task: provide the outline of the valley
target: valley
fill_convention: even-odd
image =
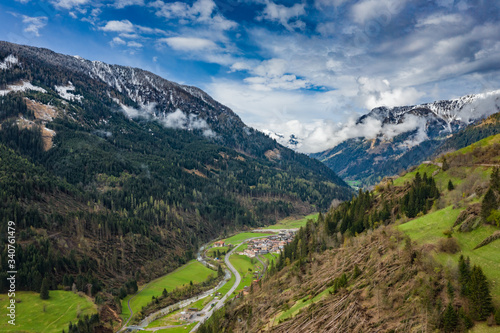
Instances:
[[[4,318],[13,299],[17,307],[20,332],[108,333],[141,331],[218,333],[227,332],[494,332],[500,329],[500,94],[498,90],[412,106],[377,107],[347,125],[355,129],[349,137],[327,151],[306,155],[281,145],[276,139],[286,139],[296,150],[305,142],[296,136],[274,137],[246,125],[235,112],[198,88],[169,81],[149,71],[61,54],[46,49],[0,41],[0,310]],[[13,266],[16,270],[16,296],[6,294],[11,286],[7,279]],[[13,331],[3,321],[0,332]]]
[[[259,256],[254,259],[234,253],[241,251],[243,246],[250,241],[262,239],[275,233],[264,233],[260,231],[251,233],[243,232],[219,241],[230,246],[216,247],[215,241],[201,247],[199,251],[201,254],[196,261],[192,261],[169,274],[140,287],[136,294],[128,296],[122,300],[122,316],[124,323],[119,331],[124,331],[142,328],[146,330],[161,330],[161,332],[174,332],[181,327],[195,331],[201,323],[210,318],[214,311],[224,306],[225,302],[248,292],[247,288],[254,284],[254,280],[261,279],[270,261],[276,259],[277,255],[270,254],[262,256],[265,264]],[[130,319],[130,309],[136,314],[151,301],[152,296],[160,296],[164,287],[168,292],[178,287],[183,287],[192,282],[201,282],[191,279],[196,278],[201,279],[210,272],[216,273],[206,267],[215,267],[220,264],[210,256],[215,250],[227,252],[223,257],[226,271],[224,280],[215,287],[191,298],[177,303],[156,311],[134,325],[129,325]],[[275,225],[269,226],[269,230],[296,229],[292,228],[303,226],[314,214],[298,220],[288,218]]]

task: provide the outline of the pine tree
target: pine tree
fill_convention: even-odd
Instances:
[[[447,171],[449,169],[449,165],[445,157],[443,158],[442,169],[443,171]]]
[[[442,318],[444,332],[455,332],[458,325],[458,314],[456,310],[453,307],[451,303],[449,303],[446,309],[443,314],[443,320]]]
[[[470,313],[473,319],[478,320],[485,320],[494,310],[487,280],[482,270],[479,266],[474,265],[471,272],[470,281],[470,293],[469,297],[471,304]]]
[[[492,173],[491,175],[490,186],[495,190],[500,192],[500,170],[497,166],[496,168],[494,168]]]
[[[486,193],[483,199],[481,207],[481,216],[484,222],[485,221],[486,221],[489,216],[490,215],[492,210],[496,209],[498,205],[496,197],[494,192],[491,186]]]
[[[454,188],[454,183],[453,185],[451,178],[448,183],[448,191],[452,191]]]
[[[462,254],[459,259],[459,263],[458,267],[459,271],[459,281],[461,289],[461,291],[460,289],[462,295],[467,296],[469,292],[470,273],[470,265],[469,258],[465,259]]]
[[[40,298],[44,300],[49,299],[49,283],[47,278],[44,278],[42,282],[42,283],[40,291]]]

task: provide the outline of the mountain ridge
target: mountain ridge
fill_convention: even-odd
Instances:
[[[348,133],[351,128],[356,133],[367,132],[366,136],[353,137],[343,140],[334,147],[325,151],[309,155],[320,160],[341,176],[359,185],[367,186],[374,185],[385,176],[391,176],[434,156],[443,147],[449,145],[455,135],[459,135],[469,127],[479,123],[484,119],[500,111],[500,89],[486,93],[468,95],[452,100],[446,100],[410,106],[388,108],[384,107],[375,108],[367,114],[362,116],[352,125],[343,129],[344,133]],[[490,131],[487,136],[495,133]],[[457,146],[453,148],[462,148]]]

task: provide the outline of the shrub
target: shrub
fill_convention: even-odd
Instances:
[[[439,240],[438,245],[438,249],[440,252],[451,253],[449,254],[454,254],[460,251],[460,247],[456,239],[457,238],[450,237],[448,238],[443,238]]]

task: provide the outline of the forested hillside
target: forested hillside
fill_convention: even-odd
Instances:
[[[17,225],[19,271],[18,290],[40,291],[42,280],[47,279],[51,287],[75,288],[96,297],[96,301],[116,307],[124,289],[134,293],[132,286],[168,272],[190,259],[201,244],[223,234],[267,224],[287,215],[326,209],[334,199],[345,200],[353,196],[350,188],[330,170],[319,162],[285,148],[255,130],[246,127],[232,111],[217,103],[199,89],[178,85],[141,70],[86,61],[45,50],[1,42],[0,59],[11,59],[0,73],[0,206],[2,231],[11,219]],[[150,87],[146,82],[127,81],[127,76],[120,77],[123,86],[111,85],[100,76],[87,74],[88,68],[113,67],[112,73],[130,73],[154,80]],[[172,114],[181,115],[181,127],[166,126]],[[5,257],[7,234],[3,231],[0,246]],[[156,84],[170,90],[157,89],[151,93]],[[6,289],[4,278],[0,285],[3,293]],[[141,115],[131,117],[130,110]]]
[[[229,304],[203,326],[199,332],[255,332],[263,330],[278,332],[398,331],[411,332],[433,331],[450,332],[495,332],[500,324],[499,242],[500,178],[500,135],[496,135],[422,165],[396,179],[386,179],[371,192],[359,192],[357,197],[336,207],[301,229],[294,240],[270,266],[268,276],[254,285],[250,294]]]

